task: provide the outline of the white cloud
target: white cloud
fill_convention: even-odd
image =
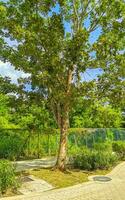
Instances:
[[[5,63],[1,61],[0,62],[0,75],[4,77],[7,76],[11,78],[11,80],[13,83],[17,83],[17,79],[20,78],[24,78],[29,76],[31,75],[27,73],[27,74],[22,71],[16,70],[14,68],[11,64],[7,62],[8,63]]]

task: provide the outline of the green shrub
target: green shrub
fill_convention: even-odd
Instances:
[[[91,152],[90,150],[86,148],[86,149],[83,150],[83,152],[75,156],[74,155],[73,161],[74,159],[74,167],[77,168],[88,170],[91,170],[92,169],[91,162],[92,164],[92,160],[90,159],[92,159]]]
[[[99,143],[95,143],[94,145],[94,149],[98,151],[105,151],[112,152],[112,143],[110,142],[101,143],[103,142]]]
[[[116,163],[118,159],[116,155],[114,154],[111,153],[113,152],[103,151],[96,151],[92,153],[92,164],[91,162],[92,169],[107,169],[111,167]]]
[[[8,135],[6,134],[0,135],[0,158],[4,158],[6,159],[13,160],[17,159],[20,153],[22,145],[25,141],[24,139],[24,142],[22,137],[17,134],[9,133]]]
[[[79,164],[77,159],[76,159],[78,155],[79,158],[82,154],[84,152],[88,150],[88,148],[84,146],[85,147],[81,148],[77,146],[73,146],[69,149],[68,150],[68,155],[69,161],[68,159],[69,164],[75,166],[73,165],[77,166],[82,164],[79,162]]]
[[[16,189],[18,185],[17,182],[15,172],[14,166],[12,165],[10,161],[4,160],[0,160],[0,193],[2,194],[6,193],[8,189],[12,189],[10,190]]]
[[[112,147],[113,147],[113,151],[116,152],[120,159],[125,160],[125,141],[115,141],[117,142],[113,142]]]
[[[72,146],[68,148],[68,152],[69,156],[75,156],[81,154],[82,151],[86,149],[87,149],[86,146],[81,147],[83,148],[73,145],[75,146]]]
[[[107,169],[114,165],[117,161],[118,159],[116,154],[112,154],[112,152],[102,151],[93,150],[85,149],[83,152],[75,157],[74,156],[74,161],[73,163],[75,168],[78,168],[86,170],[90,170],[103,169]]]

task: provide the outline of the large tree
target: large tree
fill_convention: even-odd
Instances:
[[[0,40],[1,48],[0,52],[2,60],[10,62],[15,68],[30,74],[29,78],[27,80],[32,86],[33,94],[39,94],[39,98],[44,96],[47,100],[51,109],[53,112],[60,131],[60,145],[57,163],[59,169],[64,170],[66,162],[67,132],[69,125],[69,113],[75,103],[77,103],[77,98],[82,91],[84,91],[86,97],[90,84],[82,84],[82,75],[87,69],[98,68],[106,69],[111,68],[117,63],[117,69],[124,68],[121,64],[123,57],[123,47],[125,18],[125,4],[124,0],[52,0],[8,0],[7,3],[1,3],[0,9],[1,11],[1,21],[0,25],[1,29],[1,38]],[[94,41],[92,38],[96,35],[97,36]]]

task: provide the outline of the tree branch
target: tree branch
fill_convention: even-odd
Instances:
[[[78,28],[79,30],[79,18],[77,10],[75,5],[76,1],[74,0],[73,1],[73,9],[76,19],[76,24],[74,25],[76,25],[75,29],[76,27],[76,30],[73,30],[76,32]],[[75,23],[75,19],[74,22]]]
[[[89,28],[88,32],[90,33],[94,31],[97,27],[99,24],[99,23],[105,12],[103,12],[101,16],[99,17],[101,18],[96,18],[93,25]]]

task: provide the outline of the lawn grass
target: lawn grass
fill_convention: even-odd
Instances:
[[[62,188],[66,187],[71,186],[85,182],[89,181],[88,180],[88,176],[93,175],[104,175],[110,172],[112,170],[98,170],[90,172],[91,171],[74,170],[70,170],[64,173],[58,170],[54,170],[54,171],[50,169],[38,169],[36,170],[30,170],[29,172],[30,174],[42,179],[46,181],[52,185],[57,188]]]

